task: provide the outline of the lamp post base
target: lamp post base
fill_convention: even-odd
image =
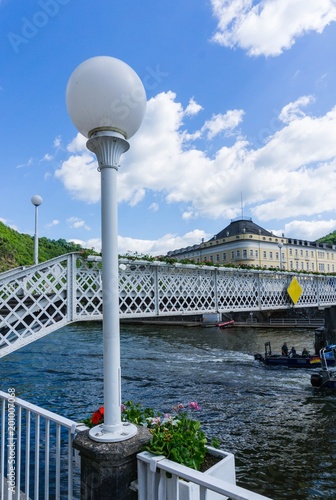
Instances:
[[[115,430],[113,432],[104,430],[104,424],[101,424],[90,429],[89,434],[90,439],[97,442],[102,442],[107,443],[118,442],[122,441],[127,440],[133,437],[137,434],[137,428],[134,424],[127,422],[122,422],[120,426]]]

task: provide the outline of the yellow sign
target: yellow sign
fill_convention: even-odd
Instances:
[[[302,288],[299,283],[296,277],[294,277],[291,282],[288,288],[287,287],[287,291],[294,304],[296,304],[298,301],[302,293]]]

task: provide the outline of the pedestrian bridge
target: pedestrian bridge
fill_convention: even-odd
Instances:
[[[121,259],[119,273],[119,292],[120,318],[165,317],[175,315],[190,315],[212,313],[225,313],[237,311],[256,311],[282,309],[293,307],[328,307],[336,304],[336,278],[329,276],[202,266],[194,265],[171,264],[155,261]],[[77,252],[59,257],[31,267],[16,269],[0,274],[0,357],[16,350],[68,324],[81,321],[102,320],[102,295],[101,260],[93,257],[85,259]],[[295,306],[286,290],[295,276],[302,289],[302,294]]]

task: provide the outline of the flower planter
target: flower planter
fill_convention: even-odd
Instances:
[[[146,462],[147,466],[146,470],[142,469],[143,465],[138,468],[138,482],[139,500],[145,499],[149,488],[151,491],[153,500],[159,500],[159,489],[161,488],[159,480],[160,476],[160,472],[154,469],[150,463],[152,458],[156,458],[154,454],[148,452],[138,453],[138,464]],[[217,457],[221,457],[220,461],[203,473],[204,475],[216,478],[230,483],[236,485],[234,455],[208,446],[208,453]],[[179,500],[199,500],[200,496],[198,484],[179,479]],[[174,494],[174,482],[167,477],[166,482],[166,493],[160,498],[165,498],[168,500],[173,500],[177,497]],[[207,491],[206,496],[206,500],[223,500],[228,497],[211,491]]]

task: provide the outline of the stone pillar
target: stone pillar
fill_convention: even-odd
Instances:
[[[331,306],[333,307],[326,308],[325,311],[325,320],[326,338],[328,343],[331,344],[336,344],[336,306]]]
[[[128,440],[114,443],[106,443],[96,442],[89,438],[88,431],[84,431],[77,434],[73,445],[75,449],[79,451],[81,459],[81,500],[110,500],[114,499],[123,500],[136,500],[138,496],[136,491],[130,489],[131,482],[137,479],[137,461],[136,456],[150,440],[151,435],[148,429],[139,426],[137,435]]]

